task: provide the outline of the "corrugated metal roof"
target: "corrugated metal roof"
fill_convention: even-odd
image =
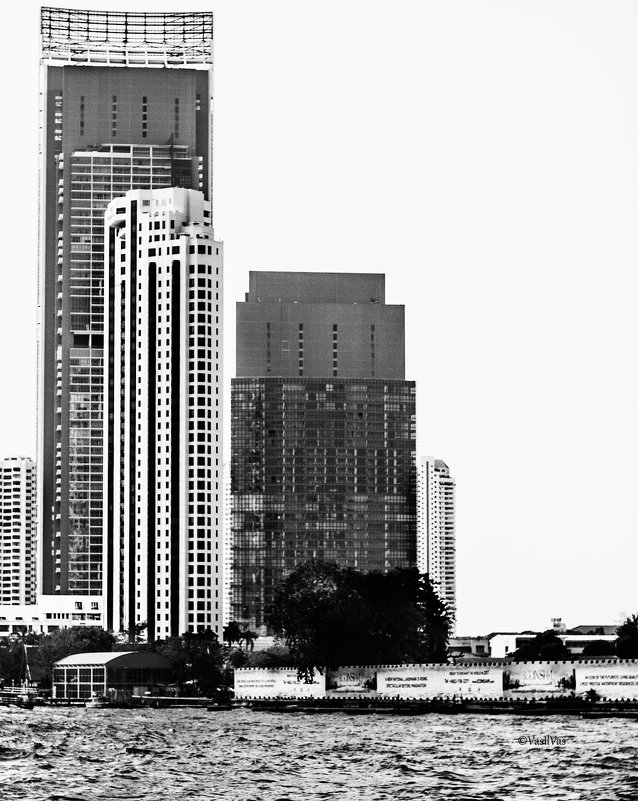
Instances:
[[[126,652],[97,652],[83,653],[67,656],[55,663],[55,667],[74,666],[108,666],[112,668],[120,667],[170,668],[171,664],[169,660],[159,654],[145,651],[128,651]]]

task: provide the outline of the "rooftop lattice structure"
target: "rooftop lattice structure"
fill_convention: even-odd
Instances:
[[[135,67],[208,68],[213,59],[213,12],[152,13],[84,10],[43,7],[41,11],[41,58],[43,63],[52,65],[66,64]]]

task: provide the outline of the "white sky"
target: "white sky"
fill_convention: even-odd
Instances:
[[[558,615],[570,625],[614,623],[620,612],[638,612],[636,587],[638,495],[637,242],[638,188],[638,3],[618,0],[473,0],[324,2],[189,0],[185,8],[215,12],[215,228],[225,243],[227,380],[234,372],[234,303],[244,298],[250,268],[385,272],[387,301],[406,304],[407,378],[417,380],[419,452],[445,459],[457,481],[458,634],[545,627]],[[2,4],[2,190],[0,194],[3,248],[0,283],[0,455],[35,454],[37,164],[39,3]],[[73,7],[181,11],[179,2],[81,2]]]

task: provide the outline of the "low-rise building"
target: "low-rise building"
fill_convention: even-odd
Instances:
[[[99,652],[75,654],[64,658],[55,663],[53,671],[53,698],[88,699],[94,694],[107,697],[112,701],[127,700],[134,696],[141,696],[159,686],[166,686],[172,678],[172,667],[169,660],[157,653],[138,651],[125,652]]]
[[[594,642],[600,642],[613,643],[617,637],[616,633],[617,625],[599,625],[597,626],[578,626],[572,629],[554,630],[557,636],[567,648],[571,656],[581,656],[586,646]],[[489,642],[489,655],[493,658],[506,658],[527,643],[543,632],[531,631],[522,632],[491,632],[486,638]]]
[[[448,644],[448,653],[450,657],[454,659],[466,657],[479,658],[490,656],[490,644],[487,637],[450,637]]]
[[[101,596],[46,595],[48,596],[38,596],[36,604],[14,604],[0,605],[0,637],[26,633],[44,634],[64,628],[79,626],[94,626],[106,628],[103,612],[103,604]]]

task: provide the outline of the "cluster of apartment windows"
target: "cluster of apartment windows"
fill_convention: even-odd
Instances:
[[[170,187],[172,179],[172,156],[189,159],[189,148],[152,145],[105,145],[96,150],[73,153],[70,164],[69,282],[65,292],[70,304],[69,324],[73,343],[81,346],[73,349],[67,362],[69,389],[72,394],[68,424],[69,457],[68,470],[62,470],[61,447],[61,406],[57,410],[60,427],[56,444],[59,457],[56,461],[56,515],[68,515],[69,549],[68,591],[73,594],[100,593],[102,588],[102,546],[98,533],[102,527],[101,479],[100,474],[103,457],[103,350],[104,306],[104,213],[110,200],[134,188],[155,188]],[[58,347],[58,396],[62,393],[62,347]],[[62,483],[67,483],[69,504],[67,509],[61,509]],[[61,561],[57,553],[55,560],[55,583],[59,587],[61,579]],[[117,97],[113,96],[113,124],[117,125]],[[120,259],[126,256],[126,242],[119,241]],[[63,223],[59,222],[59,241],[63,236]],[[60,531],[60,517],[56,517],[56,532]],[[60,158],[59,167],[64,171],[64,161]],[[58,259],[62,264],[62,249]],[[61,327],[58,332],[61,341]]]
[[[217,497],[213,490],[218,482],[219,466],[219,425],[217,411],[219,388],[219,377],[215,368],[219,342],[219,269],[205,263],[189,266],[188,308],[189,312],[189,349],[188,354],[189,406],[188,451],[189,478],[188,509],[188,592],[187,611],[189,624],[195,629],[214,624],[217,619],[212,610],[212,584],[219,569],[215,564],[218,556],[213,551],[209,531],[219,529],[219,506],[213,502]],[[214,245],[199,243],[189,247],[190,254],[207,255],[218,252]]]
[[[338,328],[337,324],[333,324],[332,343],[332,373],[335,378],[338,374]]]
[[[111,125],[111,133],[112,137],[117,137],[117,96],[113,94],[112,98]]]
[[[142,137],[147,139],[148,131],[148,100],[147,96],[143,96],[142,101]]]
[[[373,377],[375,377],[376,356],[375,347],[375,325],[373,323],[371,327],[370,337],[371,375]]]
[[[36,549],[35,508],[35,466],[30,460],[19,458],[0,461],[0,604],[35,603],[35,557]]]
[[[272,341],[271,336],[272,335],[271,328],[271,323],[267,321],[266,326],[266,374],[269,375],[271,374],[271,345]]]
[[[142,210],[135,235],[138,248],[135,307],[128,310],[122,305],[122,317],[129,315],[135,331],[137,354],[152,350],[155,356],[151,365],[137,356],[135,364],[137,452],[132,455],[138,471],[135,485],[136,529],[142,532],[148,501],[148,482],[153,492],[156,581],[153,594],[155,632],[158,637],[172,634],[174,612],[175,534],[175,504],[179,503],[179,517],[187,521],[186,536],[179,546],[185,548],[188,591],[185,611],[189,628],[196,631],[218,624],[218,600],[213,611],[213,586],[217,580],[217,554],[213,551],[211,532],[219,530],[219,509],[217,498],[219,475],[219,376],[217,370],[220,323],[220,271],[206,257],[219,255],[219,247],[209,239],[193,233],[184,246],[175,237],[178,226],[170,207],[171,197],[150,201],[142,197]],[[186,508],[183,504],[175,470],[182,454],[172,446],[179,425],[179,442],[187,442],[188,483]],[[136,607],[138,622],[146,618],[149,609],[142,601],[142,585],[146,580],[146,556],[142,557],[142,542],[137,540]],[[153,370],[154,409],[150,420],[142,371]],[[187,360],[175,362],[175,353],[181,353],[181,309],[186,309]],[[140,444],[145,430],[156,432],[151,452]],[[184,397],[174,406],[176,387],[187,389]],[[185,432],[182,421],[184,405],[188,414]],[[126,537],[126,525],[120,520],[121,536]],[[127,489],[123,482],[119,491],[123,496]],[[120,408],[121,422],[128,410]],[[125,482],[125,471],[120,472],[120,481]],[[190,257],[190,263],[183,265],[183,258]],[[127,329],[120,324],[122,338]],[[145,256],[158,258],[147,262]],[[126,272],[126,262],[119,269]]]
[[[63,113],[63,96],[61,92],[54,95],[54,122],[53,133],[54,142],[60,142],[61,144],[62,139],[63,123],[62,125]]]
[[[91,348],[89,339],[88,347],[70,349],[69,367],[68,464],[68,518],[69,522],[68,545],[68,590],[70,594],[97,594],[101,593],[102,567],[102,492],[103,470],[102,429],[103,421],[102,396],[103,374],[103,349]],[[60,576],[61,567],[60,560],[56,557],[55,564],[56,575]]]
[[[239,378],[232,381],[231,410],[233,446],[231,469],[232,518],[231,536],[230,616],[265,633],[264,611],[271,602],[276,585],[297,564],[312,559],[331,560],[366,571],[416,564],[416,498],[414,478],[415,438],[415,394],[413,382],[345,379],[275,378]]]
[[[299,323],[298,336],[298,372],[299,376],[303,376],[304,372],[304,338],[303,323]]]

